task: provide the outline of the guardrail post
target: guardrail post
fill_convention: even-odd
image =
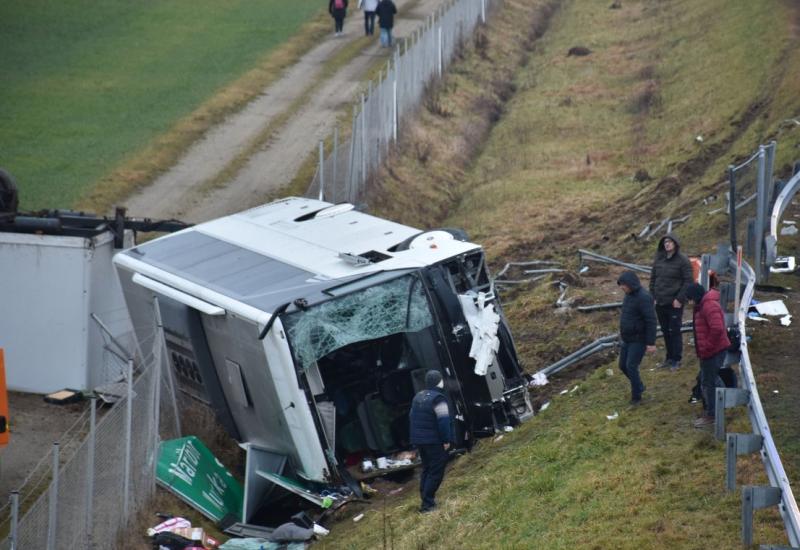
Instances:
[[[92,534],[93,516],[94,480],[95,470],[96,425],[96,411],[97,397],[91,397],[90,402],[90,425],[87,443],[87,488],[86,511],[86,524],[87,548],[93,548]]]
[[[752,545],[753,533],[753,515],[755,510],[779,504],[781,500],[781,489],[769,486],[743,486],[742,491],[742,541],[745,547]]]
[[[10,550],[17,550],[18,532],[19,502],[19,491],[11,491],[10,499],[11,503],[11,513],[10,536]]]
[[[725,409],[748,404],[750,397],[750,391],[737,388],[716,388],[715,425],[715,435],[716,439],[721,441],[725,439]]]
[[[319,190],[318,199],[323,202],[324,198],[324,141],[320,139],[318,148],[319,150],[319,167],[318,171],[319,175]]]
[[[49,510],[47,540],[47,550],[56,550],[57,518],[58,507],[59,463],[59,442],[54,442],[52,449],[53,456],[52,461],[52,477],[49,494]]]
[[[126,374],[127,380],[126,414],[125,435],[124,477],[123,484],[123,513],[125,518],[129,518],[130,498],[131,470],[132,417],[133,401],[133,361],[129,360],[127,366],[127,372]]]
[[[726,458],[726,489],[730,492],[734,491],[736,486],[736,474],[737,456],[747,454],[751,454],[761,449],[763,445],[763,436],[753,434],[727,433]]]

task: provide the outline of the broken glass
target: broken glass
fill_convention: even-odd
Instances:
[[[304,310],[285,315],[282,319],[293,347],[296,360],[305,368],[312,366],[314,362],[335,350],[356,342],[376,339],[399,333],[417,332],[433,325],[433,317],[421,281],[413,275],[407,275]]]

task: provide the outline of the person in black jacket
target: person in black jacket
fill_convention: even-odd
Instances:
[[[658,366],[676,369],[681,365],[683,344],[681,330],[684,306],[687,300],[686,293],[688,286],[694,282],[693,272],[689,258],[680,252],[680,243],[674,234],[669,233],[659,241],[656,255],[652,268],[649,289],[655,301],[656,314],[663,334],[666,350],[666,357],[664,362]]]
[[[382,47],[391,47],[392,43],[392,33],[394,18],[394,16],[397,12],[396,7],[392,0],[381,0],[376,9],[376,13],[379,19],[380,35],[380,42]]]
[[[641,402],[641,395],[645,391],[645,387],[640,378],[639,367],[645,352],[655,352],[656,320],[652,298],[648,292],[643,289],[637,275],[632,271],[625,271],[620,276],[617,283],[625,292],[620,319],[620,346],[619,367],[629,380],[631,385],[631,404],[636,405]]]
[[[343,32],[343,25],[346,15],[346,11],[348,4],[348,0],[329,0],[329,13],[334,18],[335,24],[335,36],[342,36]]]
[[[422,464],[422,470],[420,479],[421,513],[429,512],[435,508],[435,494],[443,480],[447,461],[451,438],[451,422],[447,398],[443,392],[444,384],[440,371],[430,370],[425,375],[426,389],[421,391],[414,397],[409,415],[410,423],[410,443],[418,448]]]

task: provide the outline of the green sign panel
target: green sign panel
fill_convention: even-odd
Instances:
[[[201,441],[192,435],[184,438],[165,441],[161,443],[156,473],[158,482],[173,493],[209,518],[217,522],[230,513],[240,522],[242,517],[243,490],[240,484]]]

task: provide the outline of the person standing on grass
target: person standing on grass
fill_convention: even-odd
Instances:
[[[652,298],[648,292],[642,287],[639,279],[633,271],[624,271],[620,276],[617,283],[625,293],[620,318],[620,344],[619,367],[631,383],[631,405],[639,405],[645,386],[640,379],[639,366],[646,352],[655,353],[656,321]]]
[[[359,0],[358,7],[364,11],[365,36],[369,36],[374,35],[374,24],[376,15],[376,11],[378,4],[378,0]]]
[[[382,47],[392,47],[392,32],[394,21],[394,17],[397,12],[396,7],[392,0],[380,0],[376,8],[376,13],[379,19],[380,33],[380,41]]]
[[[422,464],[420,481],[421,513],[431,512],[435,507],[435,495],[444,477],[451,437],[451,421],[447,399],[443,391],[444,385],[441,373],[436,370],[429,370],[425,376],[426,389],[417,393],[413,400],[409,415],[410,425],[410,443],[418,448]]]
[[[346,15],[346,11],[348,4],[348,0],[329,0],[329,12],[334,19],[335,23],[335,36],[343,36],[343,25]]]
[[[682,338],[681,329],[683,314],[683,308],[686,301],[686,290],[694,281],[692,268],[689,259],[680,252],[680,244],[676,236],[670,233],[660,239],[651,272],[649,290],[655,301],[655,309],[662,332],[666,349],[666,359],[658,366],[664,368],[668,367],[674,370],[680,367],[682,358]]]
[[[693,320],[693,325],[696,353],[700,360],[701,374],[701,384],[704,406],[704,414],[694,422],[694,427],[700,428],[714,424],[716,387],[721,385],[719,374],[724,362],[727,351],[731,344],[728,338],[725,316],[720,303],[720,293],[713,288],[706,291],[701,284],[691,283],[686,292],[687,299],[694,303]]]

